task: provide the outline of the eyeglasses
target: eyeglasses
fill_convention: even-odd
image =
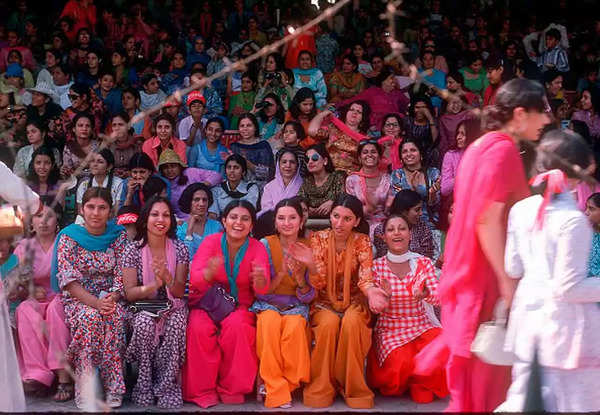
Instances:
[[[359,145],[373,144],[377,144],[378,143],[377,140],[373,139],[367,139],[365,140],[361,140],[359,143]]]
[[[311,157],[310,155],[310,160],[315,162],[321,159],[321,158],[320,154],[316,153],[313,153]]]
[[[399,123],[395,122],[390,123],[386,122],[384,125],[384,127],[392,128],[396,128],[399,127]]]

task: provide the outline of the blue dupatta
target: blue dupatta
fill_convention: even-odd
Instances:
[[[60,292],[57,276],[58,272],[57,249],[62,235],[65,235],[76,241],[80,246],[89,251],[106,251],[111,244],[119,237],[121,233],[125,231],[124,227],[120,225],[116,225],[113,221],[108,221],[104,234],[100,235],[91,235],[83,225],[72,224],[61,230],[57,236],[53,249],[51,268],[51,283],[52,289],[56,292]]]

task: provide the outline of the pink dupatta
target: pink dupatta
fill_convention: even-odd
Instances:
[[[152,284],[156,278],[152,268],[152,254],[147,243],[141,250],[142,270],[142,281],[144,285]],[[167,263],[167,269],[175,279],[176,269],[176,252],[174,242],[168,237],[165,244],[165,252]],[[166,287],[167,294],[173,305],[174,309],[180,308],[184,305],[184,301],[182,299],[176,298],[172,295],[168,287]]]

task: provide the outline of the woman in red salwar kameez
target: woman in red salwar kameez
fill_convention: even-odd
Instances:
[[[550,121],[545,111],[544,91],[541,85],[529,80],[515,79],[502,86],[498,92],[495,105],[486,110],[485,117],[488,132],[468,147],[458,169],[454,193],[454,215],[446,243],[444,264],[439,289],[442,311],[443,338],[448,348],[447,379],[452,401],[446,411],[492,411],[505,399],[510,380],[510,367],[489,365],[471,354],[471,344],[481,323],[492,319],[493,310],[500,296],[510,303],[514,289],[504,269],[504,250],[506,235],[506,222],[508,211],[513,204],[529,195],[524,168],[519,152],[519,141],[537,141],[541,128]]]

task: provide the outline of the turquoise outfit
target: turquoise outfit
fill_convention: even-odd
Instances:
[[[600,232],[595,232],[593,236],[592,244],[592,248],[590,253],[589,264],[589,272],[588,276],[593,277],[600,277]]]
[[[191,240],[187,239],[186,238],[188,228],[188,224],[186,221],[177,227],[177,238],[182,241],[188,249],[189,253],[189,258],[190,262],[191,262],[198,248],[206,236],[224,231],[220,222],[212,219],[207,219],[204,229],[204,233],[201,235],[195,234],[197,233],[192,233]]]

